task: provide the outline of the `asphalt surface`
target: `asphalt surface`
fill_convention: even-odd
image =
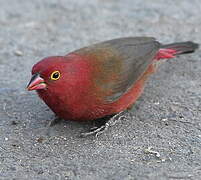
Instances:
[[[114,38],[128,36],[153,36],[163,43],[191,40],[201,44],[201,12],[201,4],[200,0],[167,1],[163,0],[127,0],[123,1],[117,0],[42,0],[0,0],[0,179],[42,179],[47,180],[56,179],[82,179],[86,180],[105,179],[125,180],[130,179],[142,180],[147,179],[155,180],[160,179],[200,179],[201,171],[201,49],[193,54],[182,56],[168,61],[162,65],[156,74],[151,77],[143,94],[126,118],[98,138],[94,137],[80,138],[79,134],[89,129],[92,125],[64,121],[52,127],[47,125],[55,116],[49,109],[37,96],[35,92],[26,92],[25,87],[30,78],[30,72],[32,65],[44,57],[54,55],[63,55],[78,48],[97,42]]]

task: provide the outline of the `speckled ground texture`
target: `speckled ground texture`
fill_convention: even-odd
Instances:
[[[93,125],[89,123],[85,124],[64,121],[52,127],[47,125],[55,116],[37,96],[35,92],[26,92],[25,87],[30,78],[30,72],[32,65],[44,57],[52,55],[63,55],[73,50],[96,42],[124,36],[154,36],[163,43],[191,40],[201,44],[201,22],[201,4],[200,0],[165,1],[161,0],[124,0],[58,0],[33,0],[0,0],[0,106],[0,179],[39,179],[43,180],[62,179],[84,180],[107,179],[124,180],[131,179],[142,180],[149,179],[153,180],[162,179],[200,179],[201,171],[201,49],[193,54],[182,56],[168,61],[162,65],[157,73],[151,77],[143,94],[127,117],[98,138],[94,137],[80,138],[79,134],[89,129]]]

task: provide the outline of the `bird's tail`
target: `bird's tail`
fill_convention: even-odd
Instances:
[[[199,46],[198,44],[190,41],[185,42],[173,43],[172,44],[162,45],[161,48],[166,49],[171,49],[176,51],[176,54],[174,55],[177,55],[189,53],[193,53]]]
[[[191,53],[193,53],[199,46],[198,44],[190,41],[186,41],[188,42],[181,42],[169,44],[163,45],[161,45],[161,47],[156,57],[157,60],[162,59],[166,58],[166,59],[175,57],[177,55]]]

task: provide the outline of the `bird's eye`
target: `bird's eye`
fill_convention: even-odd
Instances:
[[[51,80],[58,80],[60,77],[60,72],[58,71],[54,71],[51,75]]]

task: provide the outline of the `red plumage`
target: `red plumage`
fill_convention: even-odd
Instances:
[[[153,38],[143,37],[131,37],[127,38],[123,38],[107,41],[77,50],[65,56],[48,57],[40,61],[33,66],[32,72],[33,76],[28,86],[28,90],[37,90],[37,92],[42,99],[53,111],[56,115],[64,119],[79,121],[92,120],[110,115],[116,114],[127,109],[133,105],[142,92],[146,81],[149,76],[156,71],[157,64],[160,59],[172,58],[179,54],[189,53],[194,51],[199,46],[196,44],[191,42],[175,43],[167,45],[162,45]]]

